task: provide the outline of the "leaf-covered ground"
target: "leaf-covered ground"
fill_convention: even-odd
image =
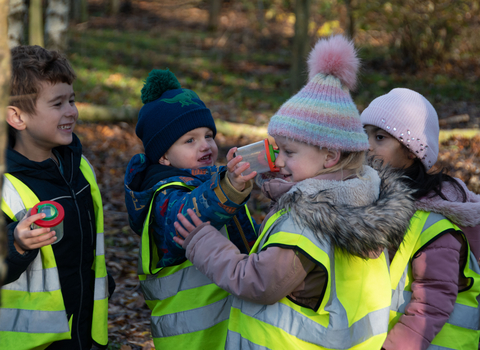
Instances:
[[[133,155],[144,151],[141,143],[134,133],[134,125],[123,123],[116,124],[79,124],[76,131],[84,146],[84,153],[95,168],[104,203],[107,265],[117,284],[116,290],[109,303],[109,335],[111,343],[110,348],[123,350],[136,349],[152,349],[153,345],[149,328],[149,311],[144,302],[136,273],[139,238],[129,227],[124,201],[123,179],[126,166]],[[454,136],[441,143],[438,166],[451,168],[450,174],[458,177],[465,181],[471,190],[480,193],[480,134],[470,139]],[[227,150],[233,146],[240,146],[255,141],[245,135],[234,138],[219,134],[216,138],[219,149],[219,164],[223,163]],[[266,213],[268,202],[255,187],[249,204],[256,220],[261,221]]]

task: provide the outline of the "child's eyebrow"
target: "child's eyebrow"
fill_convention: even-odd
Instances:
[[[68,95],[64,94],[60,94],[62,95],[58,95],[54,97],[48,101],[47,102],[47,103],[51,103]],[[74,97],[75,97],[75,93],[74,92],[68,96],[69,98]]]

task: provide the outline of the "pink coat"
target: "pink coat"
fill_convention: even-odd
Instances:
[[[459,289],[467,285],[467,281],[462,276],[459,269],[466,262],[467,246],[459,234],[445,234],[427,246],[412,262],[413,277],[411,302],[405,307],[405,313],[389,333],[383,347],[386,350],[400,349],[405,350],[422,350],[427,349],[433,339],[443,327],[452,312]],[[417,209],[439,213],[443,215],[460,227],[467,237],[472,251],[478,260],[480,256],[480,196],[468,190],[463,182],[457,179],[467,193],[467,202],[461,203],[461,197],[451,184],[445,183],[442,192],[449,201],[444,200],[438,196],[432,198],[424,197],[416,202]]]

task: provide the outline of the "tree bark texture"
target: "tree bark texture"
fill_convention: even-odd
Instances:
[[[69,16],[70,2],[67,0],[49,0],[46,12],[45,23],[46,44],[46,48],[52,50],[56,50],[64,53],[67,50],[68,44],[67,32],[69,20]]]
[[[121,1],[119,0],[109,0],[108,5],[108,9],[109,15],[115,15],[119,14],[121,5]]]
[[[291,87],[292,93],[296,93],[306,82],[308,75],[307,66],[306,62],[309,48],[308,30],[309,18],[310,0],[296,0],[295,5],[295,25],[294,27],[295,31],[293,45],[291,73]]]
[[[222,0],[209,0],[209,11],[208,26],[208,30],[212,31],[216,31],[218,29],[220,21],[220,16]]]
[[[10,52],[7,33],[7,19],[9,12],[9,0],[0,0],[0,189],[3,183],[3,175],[5,168],[5,163],[6,131],[5,118],[6,108],[8,105],[10,77],[11,73],[10,60]],[[7,252],[7,240],[4,220],[3,215],[0,215],[0,287],[6,275],[6,268],[5,259]]]
[[[42,0],[30,0],[29,15],[29,40],[28,45],[35,45],[44,46],[44,41],[43,18],[43,13]]]
[[[8,39],[9,49],[19,45],[25,43],[25,25],[27,21],[27,17],[28,10],[27,5],[25,0],[9,0],[8,25]]]

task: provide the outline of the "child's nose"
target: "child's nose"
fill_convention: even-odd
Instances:
[[[285,164],[284,163],[282,156],[279,154],[278,154],[274,163],[275,167],[279,168],[283,168]]]
[[[208,150],[210,148],[210,144],[208,143],[207,139],[203,139],[200,148],[201,146],[201,150]]]

